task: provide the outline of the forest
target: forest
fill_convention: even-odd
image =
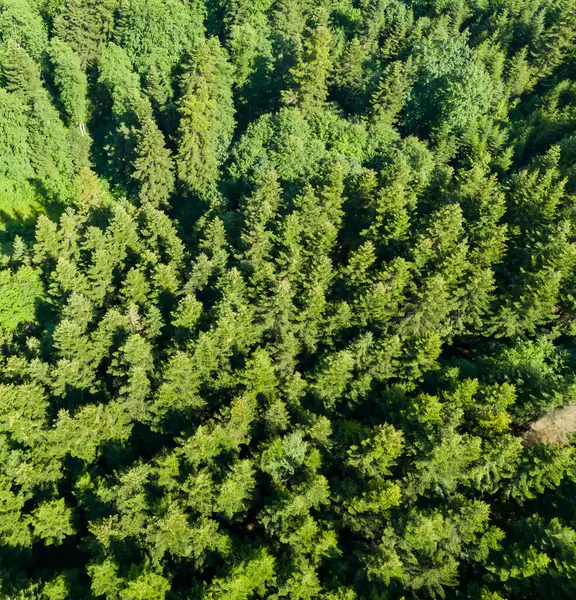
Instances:
[[[558,423],[576,401],[576,0],[0,0],[0,600],[573,600],[576,596],[576,422],[560,436],[535,434],[534,423]]]

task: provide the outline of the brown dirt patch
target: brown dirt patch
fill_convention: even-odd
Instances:
[[[531,424],[529,429],[524,435],[524,439],[528,445],[533,445],[540,443],[544,444],[563,445],[567,445],[569,442],[568,434],[572,432],[576,431],[576,405],[569,405],[562,408],[555,410],[536,421]]]

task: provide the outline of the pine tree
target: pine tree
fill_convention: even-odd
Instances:
[[[16,95],[9,92],[4,89],[0,89],[0,172],[5,179],[16,181],[21,178],[30,177],[33,173],[30,160],[32,151],[28,143],[27,118],[27,108],[25,102]]]
[[[65,0],[54,20],[54,32],[57,37],[70,45],[73,50],[80,56],[83,68],[98,57],[103,45],[109,40],[113,27],[113,13],[118,3],[117,0],[106,0],[102,2],[98,0]]]
[[[276,281],[275,265],[271,259],[271,255],[274,245],[274,235],[272,224],[277,216],[281,203],[281,190],[276,172],[271,171],[263,174],[261,181],[252,196],[244,200],[243,207],[245,222],[241,236],[241,240],[244,252],[243,261],[249,271],[249,280],[253,289],[252,294],[255,300],[261,302],[262,296],[270,290]]]
[[[363,103],[366,84],[365,64],[368,59],[367,53],[363,47],[359,37],[355,37],[347,43],[344,51],[341,60],[336,62],[334,69],[334,82],[337,89],[341,90],[343,103],[353,111],[355,112],[363,108]]]
[[[341,600],[455,597],[472,600],[571,597],[575,572],[573,400],[576,388],[572,337],[576,331],[575,157],[574,9],[568,0],[497,4],[444,0],[427,1],[365,0],[314,5],[310,0],[106,0],[0,0],[0,598],[143,600],[286,598]],[[533,435],[542,423],[553,423],[546,436]]]
[[[2,85],[7,91],[16,93],[22,96],[28,102],[42,94],[42,85],[40,77],[40,70],[38,65],[26,51],[26,50],[15,41],[10,38],[5,45],[1,48],[2,54],[2,65],[0,71],[0,78]]]
[[[333,39],[332,33],[327,27],[320,25],[309,32],[304,41],[302,55],[299,61],[291,71],[291,75],[293,82],[293,89],[284,93],[284,99],[287,104],[295,104],[301,108],[304,113],[313,113],[319,110],[327,99],[329,79],[333,68],[331,54]]]
[[[231,73],[224,49],[214,37],[198,43],[182,81],[182,95],[179,108],[180,118],[177,164],[178,170],[178,178],[182,184],[195,193],[205,195],[213,191],[218,176],[219,166],[230,143],[234,125],[233,120],[234,111],[231,93]]]
[[[413,61],[409,58],[406,62],[398,61],[393,61],[386,67],[376,90],[372,96],[371,102],[375,120],[393,124],[397,122],[399,115],[406,103],[413,84],[414,74]]]
[[[24,0],[2,0],[0,7],[0,38],[6,42],[9,38],[22,46],[35,61],[39,61],[45,51],[48,44],[47,28],[38,8],[35,3]]]
[[[135,150],[134,170],[132,177],[138,182],[140,199],[143,203],[148,202],[155,206],[162,205],[167,203],[174,189],[174,167],[170,152],[166,147],[164,138],[154,119],[151,105],[147,99],[142,99],[135,109],[140,127],[137,133],[137,140]]]
[[[162,78],[170,78],[173,69],[187,52],[191,50],[204,33],[203,21],[205,8],[202,4],[184,3],[174,0],[124,0],[117,3],[113,36],[114,41],[125,50],[139,73],[144,75],[152,65]]]
[[[87,116],[87,80],[86,75],[82,69],[79,56],[75,53],[69,45],[55,37],[50,42],[50,57],[54,67],[54,81],[59,90],[61,101],[70,125],[78,125],[83,136],[86,127],[84,126]]]

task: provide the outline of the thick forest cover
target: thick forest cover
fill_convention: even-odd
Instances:
[[[576,598],[576,455],[570,435],[561,443],[528,443],[523,439],[532,422],[576,400],[576,1],[567,0],[0,0],[0,598],[8,600],[118,600],[275,599],[376,600],[444,598],[479,600]]]

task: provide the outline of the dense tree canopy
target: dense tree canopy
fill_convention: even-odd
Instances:
[[[441,598],[468,600],[573,599],[576,587],[576,438],[568,444],[528,443],[525,434],[533,420],[576,401],[576,5],[573,0],[333,0],[0,0],[0,591],[0,600],[235,600],[264,599],[387,600]]]

